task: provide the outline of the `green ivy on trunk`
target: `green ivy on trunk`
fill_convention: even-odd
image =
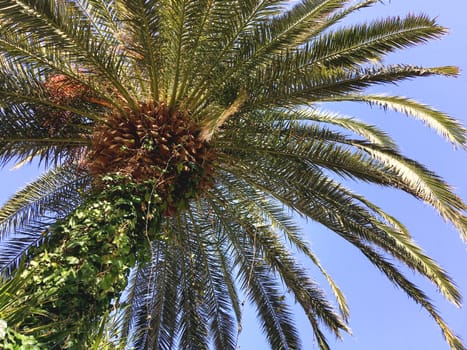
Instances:
[[[61,347],[67,349],[85,349],[87,335],[103,313],[111,306],[112,300],[117,300],[127,283],[128,274],[137,261],[141,263],[150,260],[150,242],[157,239],[162,216],[160,201],[154,190],[155,186],[151,181],[139,184],[133,183],[122,177],[116,176],[104,178],[105,188],[85,202],[67,218],[51,226],[47,233],[48,244],[44,244],[34,252],[27,268],[23,273],[24,277],[32,277],[31,282],[23,289],[23,293],[37,296],[39,300],[45,301],[41,307],[47,316],[32,316],[23,321],[23,329],[36,328],[35,337],[46,344],[49,336],[53,337],[56,346],[57,335],[60,339]]]

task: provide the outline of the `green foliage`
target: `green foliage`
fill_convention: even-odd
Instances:
[[[78,349],[133,345],[138,349],[201,349],[234,350],[241,325],[242,305],[238,288],[256,308],[259,322],[272,349],[301,349],[300,341],[286,292],[304,309],[320,349],[329,349],[324,329],[336,337],[349,330],[349,311],[344,295],[311,250],[290,213],[321,224],[358,249],[382,273],[432,316],[452,349],[462,350],[466,348],[442,319],[426,295],[402,272],[401,265],[432,282],[449,301],[460,306],[462,296],[446,272],[423,252],[400,221],[347,186],[347,179],[398,189],[432,206],[467,239],[466,205],[439,176],[416,161],[403,155],[391,137],[372,123],[326,111],[326,102],[364,103],[384,110],[390,109],[418,119],[461,149],[466,146],[466,130],[459,122],[444,113],[409,98],[365,93],[367,87],[418,77],[459,74],[456,67],[426,67],[384,64],[385,55],[440,37],[448,31],[426,15],[387,18],[345,28],[334,26],[349,14],[382,1],[300,0],[293,6],[286,0],[0,0],[0,165],[41,160],[48,172],[13,196],[0,210],[0,266],[4,280],[0,288],[0,317],[8,322],[8,335],[17,346],[30,334],[50,348],[54,346]],[[96,129],[117,115],[124,124],[128,116],[140,117],[143,104],[166,105],[170,118],[180,111],[196,126],[194,133],[213,153],[210,186],[199,186],[204,164],[171,162],[173,153],[184,151],[177,140],[162,164],[155,164],[156,153],[144,160],[148,169],[168,170],[181,178],[161,199],[156,193],[158,178],[142,183],[114,174],[94,179],[86,167]],[[330,286],[339,307],[335,307],[304,269],[294,250],[307,262],[316,265]],[[124,152],[162,151],[149,137],[138,149],[116,144],[115,160]],[[85,91],[76,102],[53,82],[53,77],[68,82],[68,92]],[[107,339],[109,314],[119,320]],[[147,132],[155,131],[148,115]],[[131,141],[135,130],[127,130]]]
[[[10,328],[5,321],[0,319],[0,345],[2,349],[7,350],[44,350],[45,348],[36,341],[33,336],[29,336],[23,335]]]
[[[151,192],[151,183],[137,184],[130,183],[126,178],[108,176],[103,181],[105,187],[103,191],[90,198],[65,219],[53,224],[49,229],[46,244],[34,250],[27,268],[21,273],[21,277],[31,281],[24,288],[24,295],[37,296],[42,308],[47,312],[47,316],[32,315],[23,320],[22,325],[24,329],[41,325],[46,327],[33,333],[44,342],[54,339],[50,346],[60,344],[63,348],[80,349],[84,347],[87,341],[87,335],[103,313],[109,308],[111,301],[117,299],[125,287],[130,269],[135,266],[136,261],[143,263],[150,260],[150,242],[157,239],[161,215],[157,195]]]
[[[4,321],[0,320],[0,344],[2,349],[9,350],[41,350],[46,349],[38,343],[34,338],[35,337],[23,335],[17,332],[10,328],[6,327],[3,328],[1,323]]]
[[[18,332],[24,319],[33,315],[38,316],[40,315],[45,316],[45,311],[41,309],[39,300],[44,301],[41,296],[24,294],[24,289],[31,281],[31,276],[23,278],[19,273],[17,275],[4,281],[0,287],[0,349],[28,350],[45,350],[45,347],[36,340],[29,330],[22,330],[25,332]],[[19,266],[18,272],[24,271],[24,263]]]

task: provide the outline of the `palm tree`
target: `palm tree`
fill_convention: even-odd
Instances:
[[[428,311],[440,327],[451,349],[466,349],[442,319],[426,296],[395,264],[401,264],[431,281],[448,300],[459,306],[462,297],[449,276],[415,244],[404,224],[340,182],[346,178],[396,188],[430,204],[467,239],[465,205],[442,179],[416,161],[405,157],[387,134],[374,125],[325,110],[325,104],[352,101],[401,112],[421,120],[458,147],[466,146],[466,131],[456,120],[426,105],[404,97],[366,93],[366,87],[430,75],[456,76],[457,68],[382,64],[384,55],[442,36],[447,30],[425,15],[381,19],[368,24],[336,27],[345,17],[378,1],[302,0],[292,6],[288,0],[1,0],[0,9],[0,163],[39,161],[45,173],[10,198],[0,210],[1,272],[14,298],[31,309],[20,318],[11,312],[1,315],[16,332],[33,336],[47,348],[87,349],[112,344],[140,349],[234,349],[241,326],[243,296],[255,306],[261,328],[272,349],[297,349],[301,347],[287,295],[291,295],[305,311],[320,349],[329,349],[324,332],[339,336],[348,330],[348,307],[342,292],[321,264],[292,219],[298,215],[322,224],[359,249],[364,256],[406,294]],[[312,262],[326,278],[335,297],[337,309],[311,277],[300,260]]]

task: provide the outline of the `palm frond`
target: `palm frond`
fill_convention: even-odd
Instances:
[[[453,350],[461,350],[466,349],[462,343],[461,339],[452,332],[438,313],[425,294],[411,282],[395,267],[374,250],[360,243],[355,242],[355,244],[372,263],[387,276],[389,280],[406,292],[413,300],[425,308],[433,319],[438,323],[447,342]]]
[[[300,229],[295,225],[291,216],[284,213],[284,209],[272,200],[266,197],[261,193],[252,189],[247,186],[242,186],[241,182],[238,181],[233,183],[229,181],[229,186],[231,193],[241,200],[242,205],[253,210],[262,216],[265,224],[269,225],[273,229],[277,229],[285,236],[281,239],[291,243],[289,244],[301,252],[316,266],[326,279],[329,284],[338,303],[341,315],[344,321],[348,322],[349,310],[344,294],[324,268],[317,257],[312,251],[307,242]],[[278,237],[276,240],[279,241]]]
[[[185,83],[182,77],[188,77],[184,70],[191,58],[193,46],[196,42],[191,35],[199,30],[200,24],[205,7],[203,1],[195,2],[187,0],[177,0],[163,7],[161,13],[164,26],[161,35],[166,43],[164,54],[167,63],[166,67],[170,72],[168,75],[173,78],[167,82],[169,107],[172,109],[177,100],[177,94],[181,92]]]
[[[112,313],[108,312],[102,316],[97,327],[92,329],[90,333],[87,336],[88,339],[87,344],[87,348],[91,350],[125,350],[126,346],[126,339],[120,336],[120,330],[119,326],[121,322],[121,314],[117,313]]]
[[[257,74],[254,81],[250,82],[248,90],[250,98],[244,106],[244,110],[291,106],[302,104],[309,104],[330,98],[360,91],[375,84],[394,83],[411,78],[436,75],[457,76],[458,68],[452,66],[429,68],[405,65],[393,65],[374,68],[366,68],[350,71],[342,69],[313,69],[305,71],[300,71],[292,67],[276,67],[272,70],[267,68]]]
[[[420,120],[446,138],[456,146],[465,147],[466,143],[466,130],[459,122],[446,114],[431,107],[408,98],[399,96],[381,95],[357,95],[350,94],[349,96],[332,97],[327,101],[346,101],[363,102],[367,103],[371,106],[375,106],[385,109],[389,109]]]
[[[89,140],[82,136],[82,132],[89,128],[85,121],[76,121],[76,124],[57,125],[57,129],[54,131],[55,135],[50,135],[50,129],[44,125],[36,118],[34,113],[25,105],[11,105],[0,108],[0,131],[4,136],[0,142],[0,165],[4,166],[12,161],[18,162],[31,160],[36,157],[46,165],[59,163],[62,159],[73,159],[78,158],[83,148],[89,144]]]
[[[447,184],[438,176],[420,164],[399,154],[396,150],[363,141],[349,139],[334,132],[328,132],[320,128],[296,123],[285,123],[283,129],[278,132],[277,127],[282,124],[274,124],[275,133],[270,129],[259,137],[254,134],[254,124],[243,132],[227,136],[233,138],[241,137],[238,142],[234,142],[233,147],[226,143],[221,143],[220,146],[237,152],[246,151],[240,155],[248,157],[250,153],[246,149],[254,150],[264,155],[272,155],[279,157],[304,158],[308,160],[310,165],[322,167],[332,171],[341,176],[347,176],[399,188],[431,204],[439,213],[443,217],[451,222],[456,226],[463,237],[465,237],[465,217],[463,213],[465,205],[461,199],[453,193]],[[237,157],[239,154],[229,152],[229,157]],[[352,145],[355,149],[348,149],[344,145]]]
[[[226,263],[230,265],[228,261],[219,260],[219,256],[228,256],[228,252],[219,241],[217,235],[212,230],[212,225],[206,220],[203,212],[194,210],[188,214],[186,232],[192,229],[197,243],[193,246],[197,248],[197,255],[202,262],[204,278],[204,290],[208,315],[210,322],[210,330],[212,334],[212,340],[216,349],[235,349],[236,337],[235,326],[237,322],[232,316],[232,304],[239,304],[238,298],[236,298],[236,293],[232,294],[231,291],[235,289],[233,270],[232,268],[226,269]]]
[[[341,67],[354,67],[363,63],[369,63],[381,60],[385,55],[394,51],[416,45],[437,38],[446,33],[446,29],[436,24],[434,20],[424,15],[415,16],[410,14],[407,18],[393,17],[367,24],[351,26],[344,29],[324,34],[297,52],[296,56],[290,59],[292,64],[296,62],[301,69],[310,66]]]
[[[180,290],[180,303],[179,316],[180,318],[179,349],[190,349],[195,344],[198,349],[208,349],[209,344],[208,329],[209,322],[205,303],[205,296],[203,290],[203,278],[200,271],[194,268],[198,262],[199,257],[196,256],[192,250],[186,245],[179,250],[182,255],[182,260],[180,263],[180,280],[184,286],[192,286],[189,288],[184,288]]]
[[[239,62],[235,65],[233,70],[228,72],[228,76],[246,71],[248,67],[260,67],[271,61],[275,54],[293,50],[309,40],[326,21],[330,14],[344,6],[347,0],[308,0],[299,3],[290,10],[280,15],[273,18],[261,26],[249,37],[244,45],[241,49],[243,55],[239,57]]]
[[[371,143],[374,143],[383,147],[398,150],[397,145],[388,134],[374,125],[368,124],[355,118],[341,115],[340,114],[321,110],[312,110],[304,109],[296,113],[294,112],[284,114],[283,119],[288,117],[293,120],[309,120],[342,128],[346,131],[350,131],[362,137]]]
[[[253,208],[242,201],[237,205],[226,206],[230,201],[224,198],[223,204],[226,217],[223,221],[223,225],[227,225],[228,217],[236,218],[236,231],[241,230],[242,235],[236,235],[237,242],[233,242],[236,249],[244,249],[246,238],[254,247],[250,254],[255,261],[243,262],[241,268],[243,288],[249,289],[253,279],[260,277],[254,276],[256,267],[263,269],[262,265],[259,261],[263,260],[272,267],[272,271],[279,275],[296,299],[302,306],[312,323],[318,318],[338,336],[340,330],[348,330],[346,326],[325,299],[322,293],[290,256],[288,252],[282,247],[277,238],[268,228],[267,224],[252,212]],[[279,318],[286,317],[283,321],[277,320],[276,325],[265,323],[272,347],[276,348],[279,344],[291,346],[290,340],[286,340],[288,336],[294,336],[293,324],[280,326],[281,322],[291,323],[285,320],[290,317],[285,315]],[[276,287],[263,285],[259,285],[249,292],[251,298],[258,293],[254,298],[258,298],[262,291],[268,294],[267,289]],[[281,308],[288,313],[286,303]],[[221,199],[218,193],[213,201]],[[258,312],[262,314],[261,307],[258,304]],[[237,251],[238,259],[242,258]],[[272,304],[278,302],[271,299]],[[258,299],[251,299],[258,303]]]
[[[162,5],[156,1],[139,1],[122,1],[118,2],[119,12],[122,17],[121,22],[126,24],[123,28],[117,28],[120,33],[124,33],[128,37],[123,38],[122,44],[128,52],[128,55],[134,58],[137,62],[136,67],[143,66],[145,69],[138,74],[147,75],[147,78],[141,78],[149,81],[141,83],[142,88],[149,85],[150,91],[142,91],[147,97],[156,100],[161,99],[160,92],[164,90],[165,84],[163,81],[162,67],[163,65],[162,61],[163,56],[158,53],[162,50],[161,30],[160,26],[161,16],[161,9]]]
[[[53,222],[70,214],[81,202],[80,192],[87,188],[90,178],[86,175],[78,175],[75,168],[65,166],[51,170],[26,186],[6,201],[0,209],[0,237],[3,242],[0,248],[0,274],[9,274],[16,268],[20,260],[25,257],[29,249],[42,243],[48,228]]]
[[[467,220],[463,212],[466,207],[463,202],[439,176],[430,171],[420,164],[410,159],[386,150],[362,144],[356,146],[366,151],[373,157],[392,169],[397,175],[407,186],[403,189],[410,188],[410,193],[422,199],[433,206],[443,218],[450,221],[458,230],[464,240],[466,239],[467,224]]]
[[[11,278],[2,281],[0,288],[0,319],[6,321],[10,327],[15,328],[27,317],[31,316],[33,314],[47,317],[51,316],[44,310],[39,307],[32,307],[32,305],[37,305],[37,299],[33,296],[24,296],[18,295],[18,291],[22,290],[29,283],[33,276],[25,276],[20,273]],[[18,270],[19,272],[23,272],[26,264],[22,262]]]
[[[392,255],[397,257],[410,266],[410,259],[406,259],[405,254],[401,255],[397,250],[402,249],[399,244],[396,250],[391,248],[394,243],[388,243],[392,240],[387,236],[381,241],[382,230],[377,236],[370,237],[376,232],[366,229],[355,222],[352,223],[342,216],[336,217],[337,211],[336,207],[326,209],[322,201],[318,206],[307,204],[309,209],[299,208],[295,208],[314,220],[319,222],[326,226],[359,248],[374,263],[376,262],[373,260],[375,252],[367,245],[362,242],[367,241],[377,244],[382,247]],[[453,302],[458,303],[460,299],[457,291],[450,280],[445,275],[443,271],[436,267],[434,271],[438,270],[435,275],[430,278],[436,284],[440,283],[438,279],[442,280],[443,290]],[[407,284],[407,280],[398,279],[394,281],[412,297],[428,310],[429,313],[438,321],[440,320],[439,316],[428,302],[424,296],[414,291],[410,284]],[[426,258],[422,258],[420,262],[424,261],[424,265],[423,269],[428,268],[428,272],[420,271],[420,266],[411,266],[416,269],[421,273],[431,275],[432,268],[433,262]],[[443,323],[440,323],[448,338],[452,338],[450,331]],[[335,201],[335,203],[345,203],[348,211],[349,202],[341,199]],[[387,265],[382,266],[376,265],[385,271]],[[285,202],[287,198],[282,197],[280,201]],[[298,196],[302,192],[298,192],[294,195]],[[299,203],[296,199],[293,203]],[[317,198],[315,193],[313,198]],[[372,253],[368,253],[369,248]],[[362,235],[359,237],[355,234]],[[386,229],[386,232],[391,231]]]
[[[178,259],[162,244],[155,244],[153,252],[153,259],[148,265],[139,267],[133,271],[133,277],[130,281],[125,294],[126,316],[126,320],[122,328],[123,334],[129,337],[131,343],[137,348],[172,349],[176,342],[178,325],[177,313],[179,306],[178,288],[179,272]]]
[[[1,15],[4,20],[4,29],[7,30],[12,26],[26,34],[27,41],[51,50],[49,46],[58,52],[69,54],[75,62],[80,62],[79,67],[92,70],[107,81],[124,97],[128,104],[134,106],[134,101],[127,88],[122,85],[122,81],[130,82],[125,76],[123,61],[126,57],[118,54],[119,47],[111,37],[98,38],[91,28],[89,21],[73,3],[67,2],[44,1],[40,3],[33,1],[25,0],[23,1],[5,1],[8,5]],[[28,44],[22,47],[28,48]]]
[[[48,233],[48,227],[54,223],[54,219],[50,217],[43,217],[40,221],[31,223],[24,225],[23,229],[15,232],[16,233],[2,240],[0,248],[0,276],[7,277],[15,276],[19,273],[17,270],[21,262],[21,261],[30,259],[29,255],[35,248],[43,245],[46,240]]]
[[[443,270],[427,257],[422,252],[408,236],[406,230],[384,214],[384,220],[389,219],[390,226],[379,219],[381,211],[373,205],[366,209],[358,204],[361,196],[356,196],[314,169],[298,162],[293,169],[289,160],[287,168],[280,166],[285,161],[275,156],[269,160],[274,164],[270,169],[263,162],[259,168],[255,160],[250,165],[258,169],[255,177],[247,176],[248,172],[236,175],[246,180],[249,184],[270,195],[285,204],[318,222],[325,224],[329,220],[334,220],[341,223],[346,222],[346,226],[355,232],[360,232],[362,239],[375,243],[408,266],[424,275],[437,285],[447,298],[456,304],[460,304],[460,295],[453,283]],[[245,163],[246,158],[243,154],[242,159],[243,166],[250,166]],[[283,183],[287,183],[288,191],[283,188]],[[332,225],[331,230],[339,232],[336,227]],[[307,180],[303,177],[307,172]],[[371,213],[376,209],[377,213]]]
[[[237,55],[242,43],[248,35],[253,32],[258,25],[267,21],[269,16],[275,15],[280,11],[281,5],[286,3],[282,0],[274,0],[270,1],[260,0],[247,0],[245,1],[225,0],[223,1],[215,1],[211,16],[211,21],[212,25],[208,27],[208,33],[210,38],[206,52],[203,50],[204,69],[200,70],[196,68],[199,73],[199,77],[189,93],[188,98],[189,104],[195,110],[206,102],[206,91],[211,91],[214,95],[218,87],[218,82],[222,83],[222,79],[218,79],[229,65],[233,58]]]
[[[2,237],[10,233],[21,229],[23,225],[30,223],[49,213],[54,213],[60,217],[62,217],[68,213],[80,203],[79,191],[84,190],[89,183],[89,178],[86,174],[78,175],[74,167],[63,166],[51,170],[23,188],[10,198],[0,209],[0,231]]]

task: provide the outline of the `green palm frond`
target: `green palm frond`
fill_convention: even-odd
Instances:
[[[258,162],[262,164],[253,177],[249,171],[235,174],[239,177],[244,178],[247,182],[300,212],[306,216],[320,222],[321,218],[326,222],[330,213],[341,221],[353,220],[347,224],[354,230],[359,230],[365,240],[369,240],[378,245],[412,268],[425,275],[437,285],[447,298],[459,305],[460,295],[450,279],[446,275],[433,261],[424,255],[407,234],[406,229],[374,205],[369,206],[366,210],[368,201],[364,201],[327,177],[319,170],[301,162],[295,149],[291,151],[269,155],[263,152],[260,157],[250,154],[240,154],[243,167],[253,167],[258,168]],[[311,163],[324,165],[329,169],[328,164],[322,163],[317,159]],[[456,218],[453,223],[459,225],[463,224],[462,219]],[[365,165],[367,174],[371,174],[372,167]],[[263,160],[268,159],[271,164],[266,167]],[[288,190],[282,189],[282,183],[287,183]],[[292,167],[291,157],[298,159]],[[280,150],[280,145],[275,144],[274,150]],[[329,154],[328,151],[317,154]],[[457,212],[456,216],[461,216],[461,212]],[[330,212],[326,213],[325,208],[328,208]],[[373,227],[370,231],[366,226]],[[453,204],[458,205],[458,199]],[[349,163],[345,159],[342,163]],[[289,146],[290,142],[283,144]],[[342,150],[339,154],[345,154]],[[395,250],[394,244],[398,246]],[[250,158],[250,163],[246,160]],[[365,206],[360,206],[359,202]],[[359,213],[356,217],[352,216]],[[322,211],[322,215],[318,212]]]
[[[203,327],[209,326],[213,343],[216,349],[235,349],[235,335],[234,331],[236,323],[231,314],[231,304],[229,288],[235,288],[232,276],[227,277],[222,262],[217,260],[219,255],[216,249],[206,251],[201,248],[209,245],[206,239],[212,239],[204,233],[193,219],[193,215],[181,219],[171,225],[195,223],[191,226],[185,226],[184,234],[191,237],[189,250],[193,253],[179,251],[173,246],[177,254],[168,251],[171,245],[161,244],[154,246],[152,262],[148,265],[135,271],[130,281],[128,292],[124,302],[130,306],[125,314],[124,334],[133,334],[135,346],[142,348],[153,347],[167,349],[173,348],[175,339],[179,339],[180,347],[189,349],[189,344],[195,343],[200,344],[208,342],[207,329],[199,328],[206,337],[198,340],[192,338],[200,335],[192,333],[193,323]],[[191,264],[198,263],[206,268],[201,270],[199,277],[188,276],[184,278],[197,278],[190,283],[194,293],[200,293],[200,288],[205,289],[204,296],[191,296],[179,283],[183,275],[187,263]],[[199,319],[200,315],[199,310],[205,312],[210,321]],[[170,235],[171,229],[168,225],[165,234]],[[181,256],[188,256],[188,262],[180,259]],[[203,261],[193,261],[199,259]],[[233,301],[238,304],[238,300]]]
[[[220,243],[215,234],[212,230],[212,226],[203,217],[203,212],[198,208],[186,218],[186,227],[185,232],[193,231],[196,243],[190,245],[197,248],[196,256],[201,257],[200,266],[203,266],[204,281],[203,285],[207,295],[206,304],[209,320],[210,318],[210,332],[216,349],[235,349],[236,337],[236,321],[232,315],[233,304],[237,307],[240,303],[235,292],[235,287],[233,273],[233,269],[225,265],[226,261],[220,260],[218,257],[228,255],[228,251]]]
[[[455,76],[459,73],[457,68],[452,66],[428,68],[404,65],[397,65],[350,70],[338,68],[334,69],[327,69],[315,68],[301,72],[287,64],[274,70],[269,67],[258,73],[254,80],[248,84],[250,96],[249,102],[245,104],[244,109],[259,109],[279,107],[292,107],[296,105],[318,102],[333,97],[358,92],[375,84],[394,83],[407,79],[437,75]]]
[[[389,151],[368,145],[360,144],[357,147],[368,152],[371,156],[390,168],[395,172],[396,176],[404,182],[404,190],[409,189],[408,192],[432,205],[438,212],[441,216],[455,225],[464,240],[466,239],[466,218],[463,212],[466,207],[462,200],[452,192],[449,186],[441,178],[418,163],[402,156]]]
[[[320,31],[331,13],[337,9],[341,9],[345,4],[346,0],[309,0],[297,5],[288,12],[275,18],[261,26],[247,39],[245,46],[240,49],[243,54],[234,68],[226,74],[226,78],[232,74],[244,73],[253,68],[254,69],[274,61],[275,55],[297,47],[315,35]]]
[[[15,5],[6,7],[1,16],[5,24],[1,26],[7,31],[12,25],[16,28],[15,32],[32,33],[41,33],[39,37],[32,37],[41,47],[45,46],[48,50],[50,45],[60,54],[70,55],[74,62],[79,63],[83,68],[92,67],[94,73],[111,83],[130,105],[134,103],[128,90],[121,83],[126,80],[123,61],[125,56],[118,55],[118,44],[109,37],[101,38],[91,29],[89,21],[73,3],[69,2],[44,1],[40,3],[33,1],[26,0],[24,1],[15,1]]]
[[[149,85],[150,91],[142,91],[142,93],[155,100],[159,99],[163,84],[162,79],[162,62],[159,61],[163,58],[157,54],[161,49],[161,40],[159,35],[157,34],[160,30],[159,22],[161,22],[159,9],[160,5],[155,1],[139,1],[122,1],[122,6],[125,5],[125,11],[122,10],[120,22],[126,24],[123,26],[116,21],[114,31],[119,35],[126,35],[126,37],[122,37],[121,45],[127,50],[130,56],[134,56],[134,59],[137,63],[135,68],[139,66],[145,67],[147,70],[147,78],[143,77],[146,73],[138,69],[135,73],[142,76],[137,78],[142,80],[140,89],[144,89]]]
[[[2,243],[0,247],[0,274],[11,274],[22,258],[29,252],[31,248],[43,243],[48,226],[58,219],[66,217],[82,202],[80,192],[86,189],[89,184],[89,177],[83,174],[77,175],[75,167],[62,167],[51,170],[26,186],[6,201],[0,209],[0,239]]]
[[[242,205],[259,214],[264,221],[264,225],[269,225],[283,234],[283,238],[278,238],[275,240],[282,240],[288,242],[295,248],[306,256],[320,271],[326,279],[330,286],[338,303],[341,315],[347,322],[349,315],[349,310],[346,299],[343,293],[332,278],[326,271],[315,254],[314,254],[301,233],[299,228],[295,224],[291,216],[286,214],[283,209],[276,204],[275,201],[261,194],[261,192],[253,190],[247,186],[242,186],[237,182],[235,188],[233,184],[229,185],[230,191],[241,200]]]
[[[342,128],[348,132],[348,130],[362,137],[369,142],[379,145],[383,147],[398,150],[397,144],[393,141],[389,135],[375,125],[371,125],[352,117],[345,116],[330,112],[321,110],[302,110],[297,113],[286,113],[283,118],[289,118],[293,120],[309,120]]]
[[[456,120],[446,114],[426,105],[405,97],[384,95],[352,95],[329,98],[329,101],[335,102],[340,101],[348,101],[363,102],[367,103],[371,106],[375,106],[396,111],[405,114],[410,117],[418,119],[436,131],[456,146],[465,147],[466,143],[465,128]]]
[[[27,106],[31,106],[35,105],[47,107],[51,110],[68,111],[80,116],[84,120],[91,121],[101,119],[101,109],[98,113],[90,108],[90,104],[82,104],[80,109],[70,105],[65,106],[59,103],[53,101],[45,94],[44,83],[47,79],[49,70],[41,69],[33,69],[29,66],[18,62],[18,57],[7,57],[7,59],[0,58],[0,68],[1,72],[0,87],[0,96],[2,99],[1,105],[6,107],[23,109]],[[81,74],[64,69],[65,75],[69,76],[77,82],[89,87],[96,95],[104,95],[99,97],[109,103],[111,101],[102,93],[102,87],[97,85],[89,79],[90,74]],[[27,40],[24,37],[22,41]]]
[[[36,222],[25,225],[23,229],[16,232],[14,236],[2,240],[0,251],[1,256],[0,261],[0,275],[6,277],[18,274],[16,270],[21,262],[34,248],[45,243],[47,232],[47,228],[54,222],[54,218],[42,218],[41,222]]]
[[[330,206],[325,206],[323,200],[316,204],[309,204],[309,200],[299,199],[306,190],[302,187],[293,194],[296,197],[292,200],[287,197],[279,198],[283,202],[297,203],[295,209],[301,212],[308,217],[322,224],[338,234],[361,250],[364,255],[376,266],[386,274],[390,279],[394,283],[407,293],[407,294],[427,310],[441,327],[446,338],[454,349],[458,348],[460,341],[446,326],[442,319],[428,300],[426,296],[402,275],[395,267],[379,254],[365,242],[370,242],[379,246],[389,252],[392,256],[397,257],[402,261],[411,264],[411,260],[405,255],[400,255],[400,245],[394,250],[394,246],[395,242],[390,237],[378,236],[384,233],[386,233],[390,230],[380,231],[376,236],[377,229],[368,230],[360,221],[364,218],[355,217],[353,220],[349,221],[348,213],[349,201],[342,198],[337,198],[333,199],[333,204],[329,203]],[[433,276],[428,272],[428,277],[436,284],[441,283],[441,288],[453,302],[458,303],[460,302],[458,291],[453,284],[445,274],[439,267],[435,267],[435,272],[438,277]],[[432,269],[433,261],[422,256],[424,268]],[[340,215],[336,206],[337,203],[345,205],[344,214]],[[319,198],[316,193],[313,193],[313,201],[316,202]],[[327,193],[330,196],[335,193],[336,189],[332,187],[332,192]],[[322,186],[315,186],[316,191],[319,187],[325,187],[320,190],[325,190],[326,184]],[[421,266],[410,266],[419,270]],[[277,191],[277,190],[271,188],[270,192]],[[262,183],[263,188],[267,187]],[[426,275],[427,272],[420,272]]]
[[[167,247],[161,246],[154,250],[153,259],[148,266],[140,267],[135,271],[127,289],[131,292],[124,302],[127,304],[126,321],[122,328],[122,334],[131,336],[131,342],[137,348],[149,348],[170,349],[175,346],[178,329],[178,319],[177,315],[179,306],[178,288],[179,278],[178,262],[176,256],[167,251]]]
[[[406,292],[413,300],[425,308],[435,320],[437,322],[441,329],[445,338],[453,350],[460,350],[464,349],[462,342],[447,326],[427,297],[420,289],[411,282],[392,264],[380,254],[366,245],[356,241],[353,237],[349,237],[349,240],[358,247],[369,260],[380,270],[387,276],[389,280]]]
[[[278,298],[278,289],[272,285],[256,285],[252,282],[255,278],[259,279],[263,272],[256,278],[254,269],[259,268],[258,273],[263,270],[262,261],[267,262],[275,273],[280,277],[296,299],[302,306],[312,323],[318,318],[338,336],[341,329],[348,330],[338,315],[334,313],[333,309],[323,296],[321,291],[311,282],[302,269],[294,260],[286,249],[280,243],[278,237],[268,229],[268,224],[255,215],[252,207],[242,201],[237,205],[231,204],[232,208],[225,208],[222,214],[217,212],[216,215],[223,215],[222,225],[233,226],[227,230],[236,250],[235,254],[240,258],[246,253],[239,254],[239,250],[246,246],[244,240],[247,239],[254,247],[250,254],[252,260],[243,262],[240,268],[243,275],[243,286],[249,290],[250,298],[256,305],[259,314],[265,317],[264,312],[271,312],[271,310],[263,309],[259,302],[263,298],[267,298],[268,291],[271,287],[272,295],[277,295],[273,298]],[[270,333],[271,348],[275,348],[279,346],[291,346],[291,340],[286,340],[289,336],[294,340],[295,332],[293,324],[287,315],[289,311],[286,302],[281,298],[282,309],[286,312],[283,316],[269,316],[277,319],[278,324],[285,322],[282,330],[278,333]],[[264,320],[268,333],[273,331],[268,321]],[[223,200],[222,206],[226,207],[231,200],[227,198]],[[218,192],[213,201],[222,200],[221,196]],[[237,224],[230,223],[235,216]],[[270,300],[272,306],[279,301]],[[244,232],[239,236],[238,231]],[[235,237],[231,237],[234,231]],[[263,292],[267,294],[260,296]]]
[[[465,218],[463,214],[465,206],[460,198],[453,194],[448,185],[436,175],[418,163],[401,155],[397,151],[371,143],[349,139],[332,132],[325,132],[313,126],[303,126],[297,123],[285,125],[282,131],[276,123],[272,129],[263,131],[257,135],[254,134],[254,126],[250,126],[242,138],[242,133],[231,136],[235,138],[240,137],[239,142],[233,142],[234,147],[230,148],[228,144],[220,143],[224,149],[242,153],[240,157],[248,157],[254,151],[263,156],[269,156],[305,159],[313,165],[322,167],[332,171],[341,176],[347,176],[399,188],[433,205],[444,218],[452,222],[463,236],[465,235]],[[236,158],[239,153],[235,154],[229,152],[229,157]],[[354,146],[349,150],[348,145]]]
[[[89,184],[89,177],[85,174],[80,175],[76,173],[77,168],[64,166],[57,168],[51,170],[23,188],[10,198],[0,209],[0,231],[2,237],[6,235],[22,229],[22,227],[37,220],[42,216],[53,215],[58,215],[57,219],[65,216],[78,206],[81,200],[79,192],[84,191]]]
[[[85,147],[89,144],[89,140],[79,135],[89,127],[84,123],[77,122],[75,125],[68,125],[61,130],[57,128],[57,132],[62,133],[62,135],[50,135],[47,129],[37,121],[31,121],[33,114],[28,110],[26,106],[16,105],[12,106],[6,106],[0,109],[0,131],[4,136],[0,141],[0,164],[3,166],[12,161],[20,162],[25,161],[29,161],[36,157],[41,162],[48,164],[57,164],[62,160],[79,154],[81,149]]]
[[[324,34],[302,50],[299,50],[295,57],[290,58],[293,63],[297,62],[300,69],[313,66],[336,67],[354,67],[364,63],[370,63],[376,61],[380,61],[383,56],[393,51],[425,42],[431,39],[437,38],[446,33],[446,29],[436,24],[434,20],[426,16],[415,16],[411,15],[402,19],[398,17],[386,19],[368,24],[359,25]]]
[[[124,338],[120,338],[119,331],[120,333],[119,327],[121,320],[119,319],[120,315],[118,314],[112,314],[106,313],[101,319],[98,325],[88,336],[88,349],[93,350],[125,350],[126,346],[126,342]]]

